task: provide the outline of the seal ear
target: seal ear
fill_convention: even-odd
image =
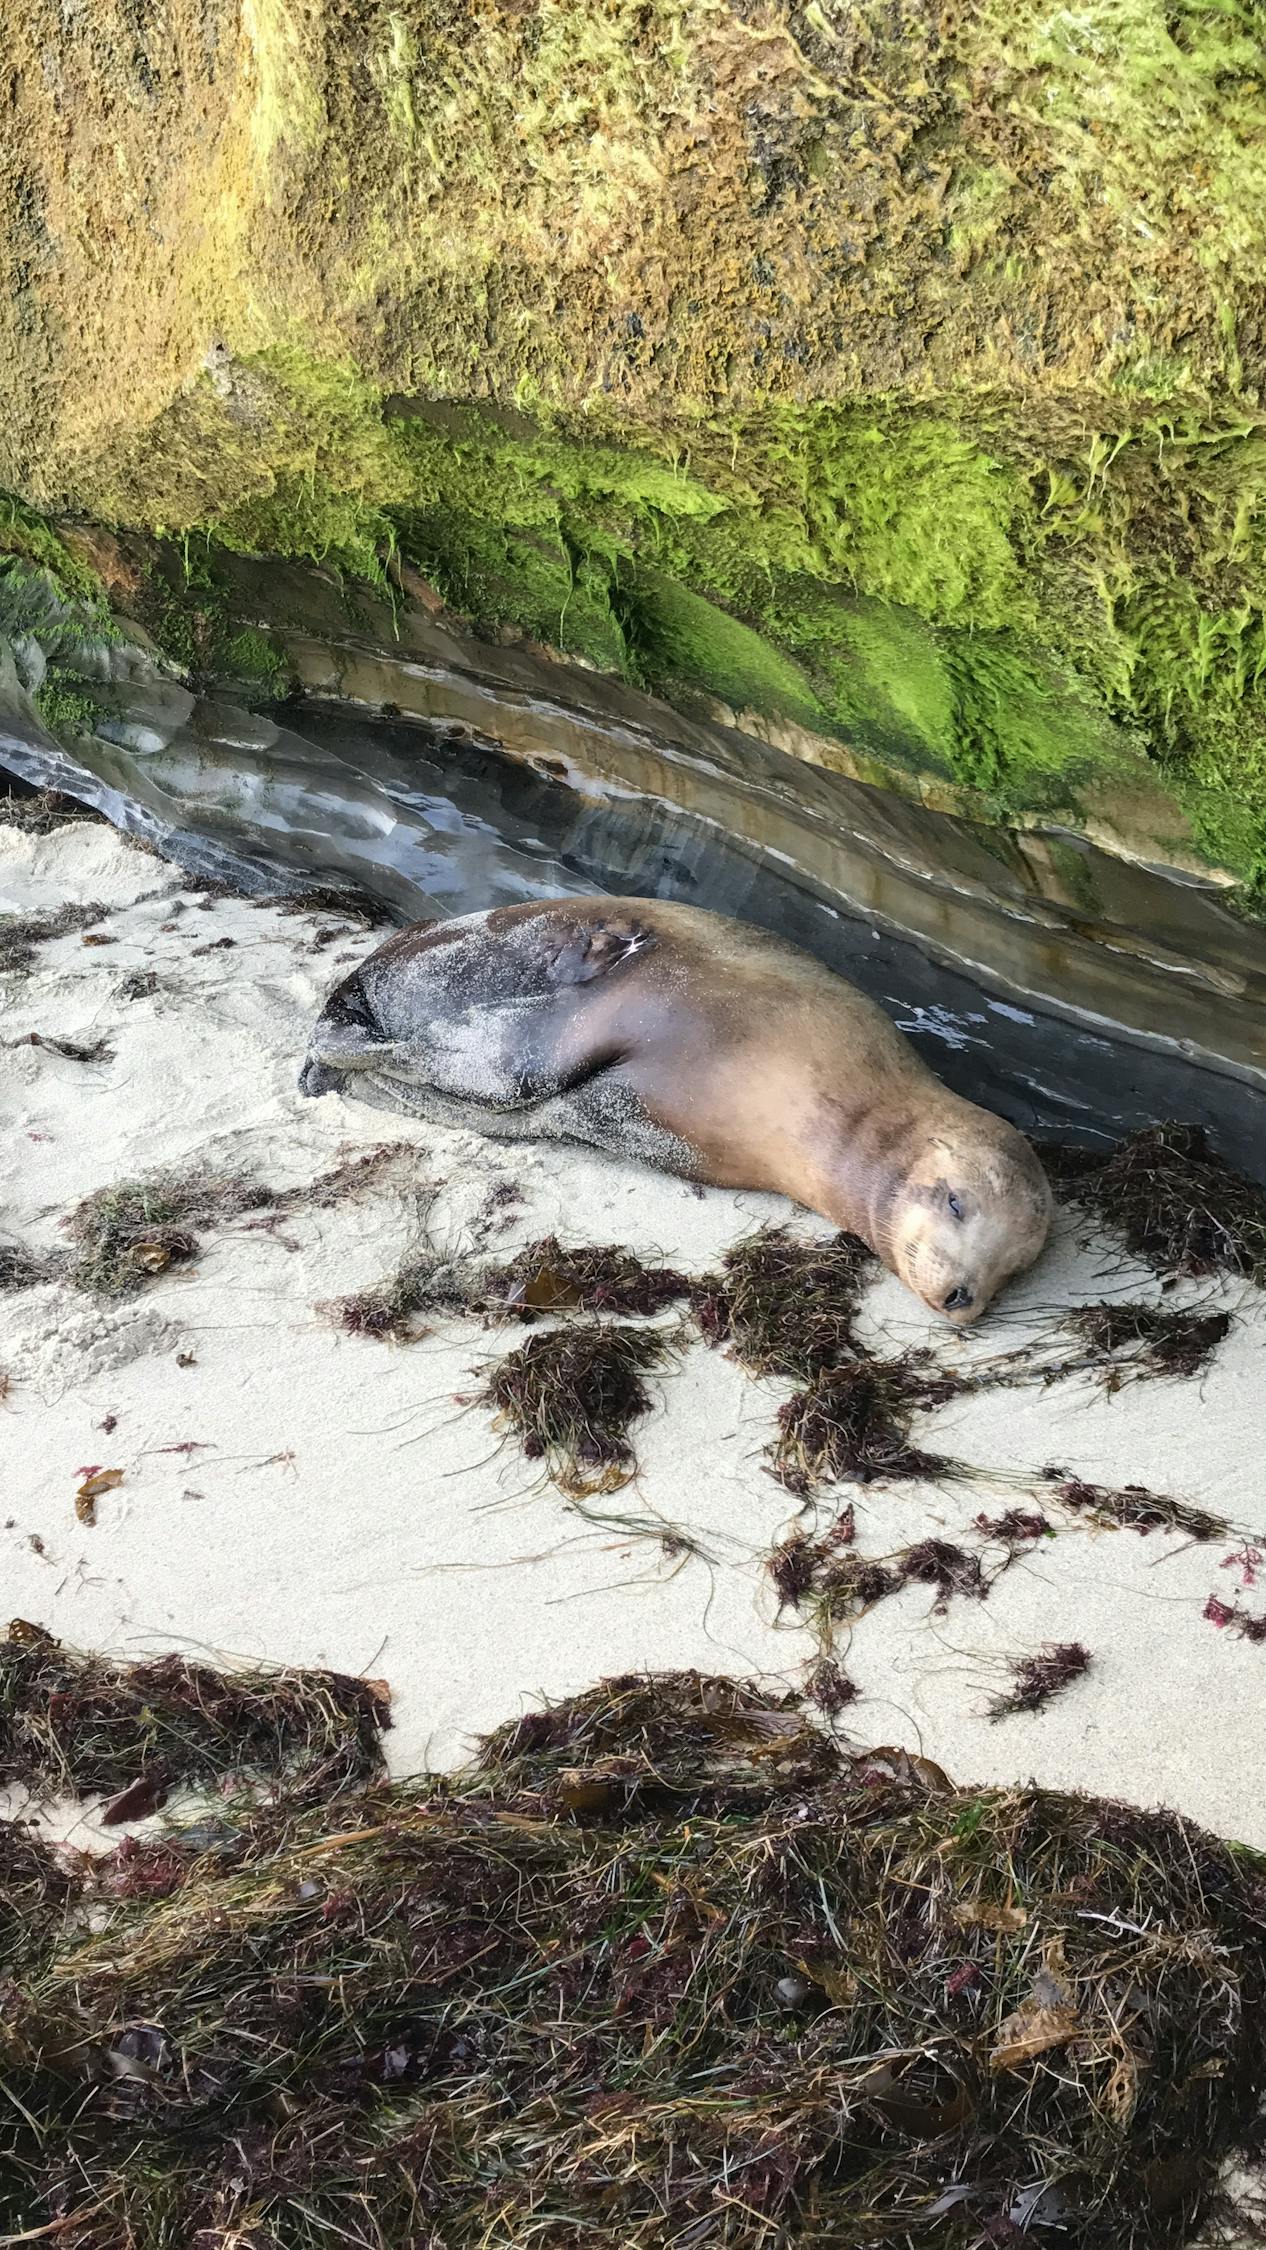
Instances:
[[[652,932],[630,915],[588,923],[564,932],[548,967],[549,982],[556,986],[573,986],[587,982],[608,973],[622,962],[649,949],[655,942]]]

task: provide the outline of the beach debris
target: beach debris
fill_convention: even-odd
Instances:
[[[316,1307],[347,1333],[396,1342],[417,1341],[430,1330],[416,1325],[421,1314],[465,1313],[471,1311],[469,1261],[445,1255],[424,1244],[409,1252],[390,1279]]]
[[[1133,1484],[1119,1488],[1092,1483],[1053,1465],[1040,1471],[1041,1484],[1052,1487],[1051,1497],[1075,1512],[1087,1514],[1100,1524],[1132,1529],[1144,1536],[1157,1529],[1181,1534],[1201,1543],[1229,1536],[1232,1528],[1228,1520],[1182,1499],[1155,1493],[1143,1485]]]
[[[1252,1541],[1245,1541],[1241,1546],[1224,1558],[1220,1567],[1224,1570],[1237,1570],[1240,1575],[1240,1584],[1243,1589],[1250,1590],[1256,1588],[1260,1574],[1266,1566],[1266,1550]]]
[[[87,1044],[31,1031],[11,1044],[26,1045],[53,1053],[63,1059],[83,1064],[105,1063],[113,1060],[115,1051],[104,1037]]]
[[[412,1250],[389,1280],[320,1307],[347,1332],[397,1341],[419,1340],[418,1319],[426,1316],[463,1315],[493,1322],[508,1320],[530,1325],[540,1314],[555,1316],[575,1311],[618,1317],[652,1317],[691,1295],[694,1285],[690,1277],[658,1264],[648,1264],[618,1245],[564,1246],[553,1235],[528,1245],[508,1259],[444,1254],[425,1242]]]
[[[652,1317],[690,1296],[695,1285],[690,1276],[659,1264],[647,1264],[626,1248],[616,1245],[563,1246],[554,1235],[528,1245],[505,1262],[482,1262],[478,1268],[476,1310],[519,1317],[576,1310],[612,1317]]]
[[[1063,1315],[1064,1323],[1095,1352],[1109,1378],[1142,1375],[1188,1379],[1203,1371],[1231,1329],[1232,1317],[1228,1311],[1203,1312],[1198,1309],[1163,1309],[1140,1303],[1085,1305]]]
[[[778,1407],[776,1434],[767,1451],[768,1466],[776,1479],[797,1497],[808,1498],[825,1484],[848,1480],[865,1485],[877,1480],[898,1481],[916,1479],[949,1482],[965,1473],[957,1463],[912,1445],[907,1435],[913,1413],[943,1403],[960,1391],[959,1377],[935,1365],[929,1353],[918,1350],[888,1361],[860,1354],[821,1374]]]
[[[14,828],[30,834],[45,834],[74,822],[86,821],[104,823],[108,817],[96,808],[55,790],[14,791],[10,780],[6,780],[6,785],[0,789],[0,825]]]
[[[988,1707],[990,1719],[997,1720],[1014,1713],[1036,1712],[1086,1674],[1093,1662],[1090,1653],[1081,1642],[1046,1642],[1037,1653],[1018,1658],[1011,1665],[1013,1685],[1006,1693],[991,1699]]]
[[[1163,1276],[1201,1277],[1222,1273],[1266,1281],[1266,1195],[1212,1153],[1202,1128],[1171,1121],[1131,1135],[1106,1157],[1079,1151],[1043,1152],[1059,1188],[1122,1238],[1127,1249]]]
[[[860,1238],[843,1232],[828,1240],[798,1235],[781,1226],[766,1226],[747,1236],[724,1254],[721,1275],[702,1278],[695,1286],[695,1313],[706,1342],[726,1349],[747,1373],[757,1377],[784,1376],[804,1386],[855,1358],[854,1324],[862,1293],[878,1261]]]
[[[861,1691],[833,1657],[822,1657],[811,1667],[805,1681],[804,1695],[827,1719],[832,1720],[842,1711],[860,1699]]]
[[[585,2244],[587,2250],[660,2250],[689,2241],[741,2250],[824,2242],[981,2250],[1055,2231],[1069,2250],[1153,2250],[1189,2237],[1211,2205],[1225,2162],[1252,2130],[1266,2065],[1266,1914],[1262,1861],[1172,1816],[1049,1790],[958,1790],[928,1761],[886,1749],[850,1754],[784,1700],[742,1683],[688,1674],[618,1681],[500,1729],[467,1773],[203,1814],[96,1862],[62,1864],[23,1831],[0,1847],[6,2081],[0,2231],[101,2244],[303,2250],[349,2238],[379,2245]]]
[[[636,1471],[636,1457],[628,1434],[633,1422],[650,1411],[653,1402],[644,1378],[664,1367],[679,1347],[678,1333],[660,1328],[631,1328],[609,1320],[588,1319],[534,1334],[491,1366],[479,1395],[503,1427],[515,1433],[528,1460],[540,1462],[559,1489],[574,1500],[615,1492],[629,1483]]]
[[[111,1827],[150,1818],[165,1806],[171,1794],[170,1783],[154,1774],[143,1774],[109,1801],[97,1815],[101,1827]]]
[[[75,1514],[81,1524],[92,1527],[96,1522],[96,1502],[103,1494],[120,1486],[124,1481],[124,1472],[118,1469],[89,1466],[78,1471],[81,1480],[75,1495]]]
[[[1012,1508],[993,1518],[981,1512],[975,1519],[975,1528],[991,1539],[999,1539],[1014,1547],[1055,1536],[1054,1528],[1042,1513]]]
[[[859,1556],[853,1551],[851,1531],[842,1541],[833,1530],[812,1541],[802,1533],[794,1534],[771,1552],[766,1565],[778,1591],[781,1606],[812,1611],[823,1645],[823,1661],[829,1656],[832,1633],[841,1622],[851,1621],[906,1586],[921,1584],[935,1589],[935,1610],[942,1613],[955,1595],[984,1600],[998,1571],[987,1577],[979,1553],[943,1538],[927,1537],[880,1559]]]
[[[244,1176],[208,1173],[186,1176],[169,1172],[100,1189],[80,1203],[63,1223],[78,1251],[69,1276],[75,1287],[96,1295],[126,1295],[141,1286],[146,1278],[191,1261],[201,1247],[194,1228],[222,1223],[272,1204],[273,1191]]]
[[[347,1158],[311,1182],[279,1190],[245,1174],[200,1171],[187,1175],[169,1171],[100,1189],[80,1203],[63,1223],[78,1251],[69,1275],[74,1286],[95,1295],[125,1295],[137,1290],[147,1278],[188,1263],[200,1252],[198,1229],[223,1226],[265,1212],[271,1221],[307,1208],[330,1208],[377,1185],[392,1169],[417,1160],[413,1143],[381,1143]]]
[[[1210,1594],[1202,1612],[1204,1618],[1221,1630],[1230,1630],[1234,1636],[1255,1644],[1266,1644],[1266,1614],[1256,1615],[1243,1611],[1238,1605],[1230,1604],[1216,1595]]]
[[[15,1240],[0,1237],[0,1293],[24,1291],[49,1278],[52,1270],[52,1263],[49,1259],[40,1257]]]
[[[153,1785],[217,1784],[249,1777],[286,1779],[289,1787],[327,1792],[372,1779],[383,1770],[379,1736],[390,1723],[388,1693],[381,1683],[318,1670],[256,1668],[227,1673],[173,1654],[129,1665],[65,1648],[47,1632],[16,1621],[0,1644],[0,1785],[19,1783],[41,1799],[61,1794],[116,1797],[144,1776]]]
[[[161,981],[156,971],[139,969],[130,972],[122,979],[117,989],[118,997],[128,1001],[135,1001],[153,996],[161,987]]]
[[[65,935],[86,930],[106,917],[108,909],[97,903],[74,904],[68,902],[58,909],[40,914],[0,913],[0,973],[27,975],[35,965],[35,947]]]

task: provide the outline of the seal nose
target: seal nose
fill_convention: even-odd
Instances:
[[[309,1054],[298,1078],[299,1091],[305,1096],[314,1097],[340,1088],[343,1082],[340,1074],[330,1068],[316,1057]]]

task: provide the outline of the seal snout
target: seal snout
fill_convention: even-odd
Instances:
[[[299,1092],[308,1097],[314,1097],[342,1089],[343,1075],[330,1067],[315,1055],[308,1054],[298,1079]]]

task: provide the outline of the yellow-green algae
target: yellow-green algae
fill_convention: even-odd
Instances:
[[[395,548],[480,627],[512,628],[673,696],[709,694],[908,770],[969,785],[1000,819],[1052,808],[1074,821],[1086,790],[1146,759],[1209,852],[1251,887],[1266,884],[1266,733],[1264,729],[1266,116],[1260,10],[1248,0],[947,1],[744,0],[339,0],[174,0],[160,13],[102,0],[89,43],[70,36],[53,0],[35,0],[14,27],[15,111],[0,156],[0,363],[11,369],[0,473],[32,499],[189,537],[189,555],[228,546],[317,559],[384,587]],[[165,638],[183,659],[252,670],[215,626],[210,588],[192,580],[167,599]]]
[[[1249,883],[1261,876],[1266,825],[1266,746],[1262,707],[1266,432],[1242,412],[1226,422],[1149,407],[1087,438],[1067,414],[1041,454],[1023,413],[994,400],[951,418],[888,399],[857,406],[779,407],[616,440],[599,418],[387,398],[348,365],[312,363],[292,345],[243,362],[225,399],[204,379],[169,422],[170,502],[189,506],[179,480],[195,439],[233,503],[189,539],[316,560],[382,585],[396,549],[429,577],[445,600],[485,631],[509,627],[662,693],[703,693],[980,790],[998,814],[1077,807],[1081,784],[1147,755],[1165,776],[1211,854]],[[249,426],[235,419],[234,394],[251,402]],[[148,472],[162,484],[162,461],[152,448]]]

